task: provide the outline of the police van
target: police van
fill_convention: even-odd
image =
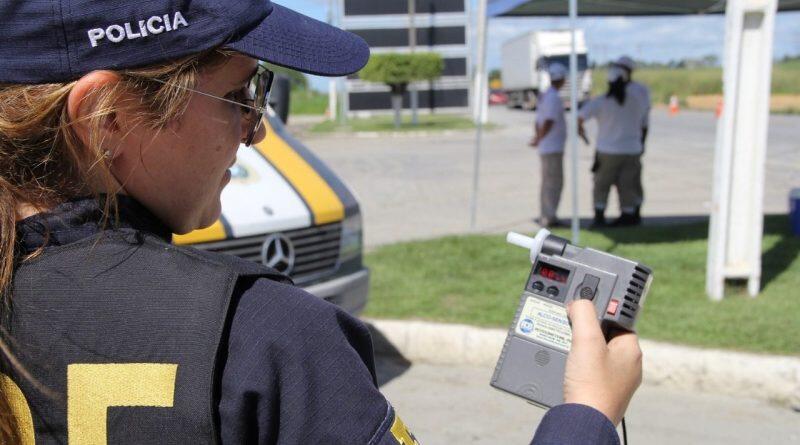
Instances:
[[[362,263],[363,249],[362,220],[358,203],[352,193],[340,179],[303,144],[288,133],[278,113],[270,108],[264,120],[267,130],[266,138],[260,143],[251,147],[240,146],[230,182],[222,193],[222,214],[220,219],[210,227],[174,237],[174,243],[232,255],[262,263],[290,276],[296,284],[312,294],[338,305],[352,314],[359,314],[367,303],[369,272]]]

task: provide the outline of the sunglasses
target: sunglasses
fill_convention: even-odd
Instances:
[[[172,85],[180,88],[198,94],[233,104],[238,105],[244,119],[248,120],[250,127],[244,143],[248,147],[252,145],[254,139],[259,130],[268,105],[269,97],[275,74],[264,66],[259,64],[255,74],[250,78],[246,87],[242,90],[241,97],[233,100],[182,86],[178,85]],[[159,83],[168,84],[168,82],[158,79],[151,79]]]

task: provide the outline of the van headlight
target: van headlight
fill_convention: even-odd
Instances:
[[[340,263],[357,257],[362,254],[363,244],[362,219],[360,211],[359,212],[345,218],[342,223],[342,229],[340,247]]]

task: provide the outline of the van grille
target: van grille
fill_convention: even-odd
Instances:
[[[335,272],[338,263],[341,235],[341,222],[301,229],[275,233],[285,235],[289,239],[294,249],[295,257],[294,263],[289,273],[294,282],[299,285],[306,284],[320,279]],[[232,239],[216,242],[197,244],[192,246],[199,249],[237,256],[244,259],[262,263],[262,247],[271,233]]]

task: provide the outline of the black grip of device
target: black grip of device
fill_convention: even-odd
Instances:
[[[542,253],[549,255],[555,255],[562,256],[568,244],[568,240],[552,235],[548,235],[545,239],[542,246]]]

